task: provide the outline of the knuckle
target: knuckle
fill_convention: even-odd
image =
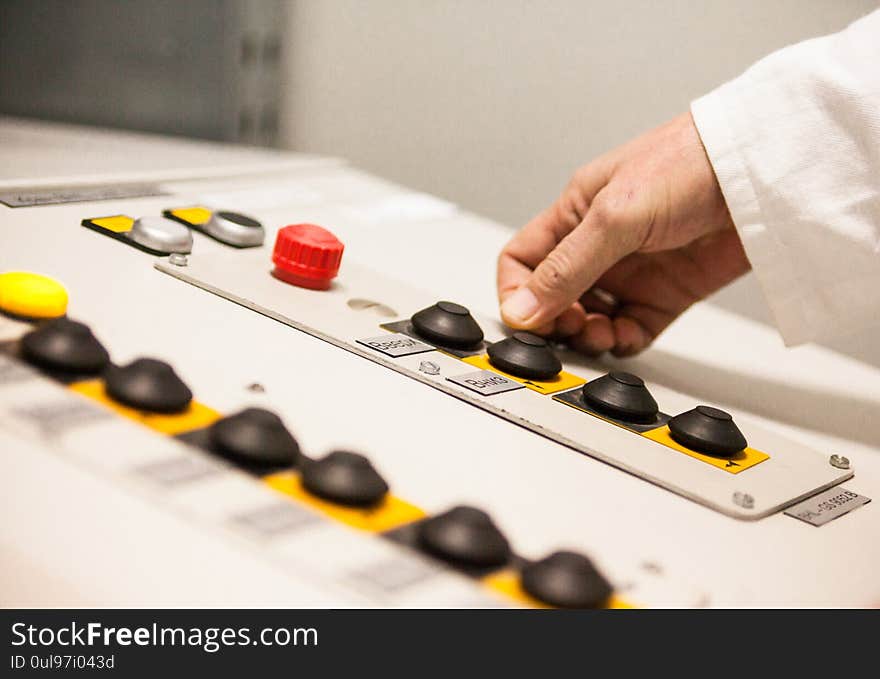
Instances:
[[[589,183],[595,172],[594,168],[590,163],[579,167],[572,176],[569,186],[579,188]]]
[[[524,237],[522,231],[518,231],[512,238],[507,241],[501,250],[498,255],[497,262],[500,264],[507,260],[521,261],[524,249],[523,242]]]
[[[573,228],[579,224],[585,217],[589,208],[590,203],[583,191],[581,181],[575,176],[569,183],[564,190],[557,204],[557,212],[559,221],[566,224],[569,228]]]
[[[611,230],[620,225],[623,219],[623,213],[619,201],[603,194],[600,194],[593,203],[590,208],[591,221],[595,228],[602,230]]]

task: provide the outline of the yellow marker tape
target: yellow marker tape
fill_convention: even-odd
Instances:
[[[275,490],[304,503],[330,517],[357,529],[372,532],[383,532],[423,518],[425,514],[421,509],[389,494],[377,506],[370,508],[359,508],[347,507],[323,500],[311,494],[302,486],[299,476],[295,472],[283,471],[264,477],[264,482]]]
[[[87,221],[96,226],[102,229],[116,233],[124,233],[130,231],[134,222],[134,218],[124,215],[111,216],[87,219]]]
[[[200,206],[195,206],[191,207],[170,209],[164,213],[168,216],[173,217],[190,225],[197,226],[203,225],[209,221],[213,212],[207,208]]]
[[[737,474],[770,458],[768,454],[749,447],[729,458],[722,458],[705,455],[682,446],[671,438],[668,426],[664,426],[643,433],[642,435],[648,438],[689,456],[733,474]]]
[[[507,569],[485,576],[482,580],[487,587],[517,602],[532,608],[548,609],[553,607],[544,603],[533,597],[522,588],[519,574],[512,570]],[[610,609],[632,609],[637,608],[613,593],[603,608]]]
[[[563,371],[551,380],[530,380],[521,378],[502,371],[490,364],[488,355],[466,357],[461,360],[480,369],[488,369],[524,385],[528,388],[540,393],[549,394],[570,389],[584,384],[586,380],[572,374]]]
[[[207,406],[193,400],[184,412],[176,414],[166,414],[150,413],[125,406],[115,401],[107,395],[103,382],[97,379],[79,382],[69,385],[70,389],[95,401],[119,413],[129,419],[140,423],[158,432],[172,436],[189,431],[209,426],[221,417],[220,413]]]
[[[64,287],[56,280],[36,273],[11,271],[0,274],[0,311],[26,318],[54,318],[62,316],[67,312],[68,296]]]

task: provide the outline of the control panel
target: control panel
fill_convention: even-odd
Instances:
[[[624,360],[580,356],[554,340],[505,328],[497,319],[493,262],[511,230],[449,203],[350,168],[344,161],[14,121],[0,121],[0,139],[9,156],[0,171],[0,214],[5,228],[0,256],[0,455],[3,505],[1,597],[6,605],[431,606],[609,608],[688,606],[868,606],[880,603],[877,492],[880,488],[879,369],[815,345],[784,350],[773,330],[703,303],[684,314],[643,356]]]

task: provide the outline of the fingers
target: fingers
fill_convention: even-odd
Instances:
[[[614,203],[600,192],[595,198],[582,221],[549,251],[526,279],[521,283],[522,269],[519,273],[519,286],[514,292],[508,293],[513,281],[505,279],[506,288],[501,310],[503,320],[511,327],[525,329],[540,328],[553,320],[577,301],[605,271],[638,247],[644,229],[628,217],[627,211],[618,209]]]
[[[605,314],[591,313],[586,316],[584,325],[580,333],[572,337],[568,341],[570,346],[577,351],[590,355],[596,356],[612,349],[615,345],[616,340],[612,320]]]
[[[538,215],[517,232],[500,254],[498,262],[497,286],[500,303],[522,286],[532,272],[583,220],[595,196],[607,182],[610,171],[610,161],[599,159],[577,171],[557,201]]]
[[[609,351],[623,357],[645,349],[674,318],[692,304],[740,275],[748,266],[718,183],[689,114],[684,114],[580,169],[557,201],[528,224],[507,244],[498,261],[498,292],[502,318],[510,327],[569,337],[575,347],[589,354]]]
[[[593,286],[582,295],[579,301],[583,308],[589,312],[595,312],[603,314],[607,316],[612,316],[620,309],[620,302],[613,294],[604,289]]]
[[[633,316],[622,315],[614,318],[613,323],[615,338],[615,343],[610,352],[617,357],[624,357],[631,356],[644,350],[653,340],[656,335],[649,330],[643,323]]]
[[[618,357],[631,356],[642,351],[650,345],[656,335],[636,316],[620,315],[613,318],[601,313],[588,313],[581,331],[576,335],[568,338],[569,345],[577,351],[590,355],[597,356],[605,352],[609,352]]]

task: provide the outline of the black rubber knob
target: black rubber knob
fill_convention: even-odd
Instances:
[[[483,340],[484,335],[482,330],[465,307],[449,301],[440,301],[433,305],[419,311],[412,316],[411,321],[413,328],[417,334],[430,341],[441,345],[463,349],[473,348]]]
[[[597,608],[606,603],[612,592],[612,587],[588,558],[580,554],[568,551],[558,551],[541,560],[530,564],[523,568],[521,576],[522,587],[529,594],[542,602],[555,607],[578,609]]]
[[[110,359],[107,351],[85,324],[62,317],[45,322],[22,338],[21,345],[22,356],[30,363],[42,368],[76,374],[93,375],[102,371],[108,364]]]
[[[611,372],[582,386],[582,394],[586,404],[598,412],[623,421],[638,423],[650,423],[656,419],[658,412],[658,405],[640,377],[626,372]]]
[[[525,332],[518,332],[503,340],[493,344],[488,347],[489,360],[491,364],[501,370],[525,379],[545,380],[552,379],[563,369],[560,361],[544,338]]]
[[[503,565],[511,558],[510,544],[485,512],[469,506],[458,506],[444,513],[427,519],[419,525],[418,543],[428,552],[450,562],[473,567],[491,567]]]
[[[132,408],[159,413],[175,413],[186,409],[192,399],[192,393],[169,364],[155,359],[147,358],[140,358],[124,366],[109,365],[104,372],[104,379],[107,393],[113,399]]]
[[[278,415],[270,411],[258,408],[249,408],[216,421],[209,430],[211,444],[218,453],[232,461],[242,463],[253,469],[262,470],[295,466],[300,456],[298,443],[286,427]]]
[[[375,505],[383,499],[389,490],[388,485],[365,456],[346,451],[333,451],[323,458],[304,462],[301,471],[301,479],[304,487],[313,494],[326,500],[348,506],[365,507]]]
[[[741,451],[748,445],[744,436],[734,422],[732,416],[723,410],[700,404],[694,409],[673,417],[668,424],[671,437],[680,444],[695,451],[718,457],[730,457]]]

